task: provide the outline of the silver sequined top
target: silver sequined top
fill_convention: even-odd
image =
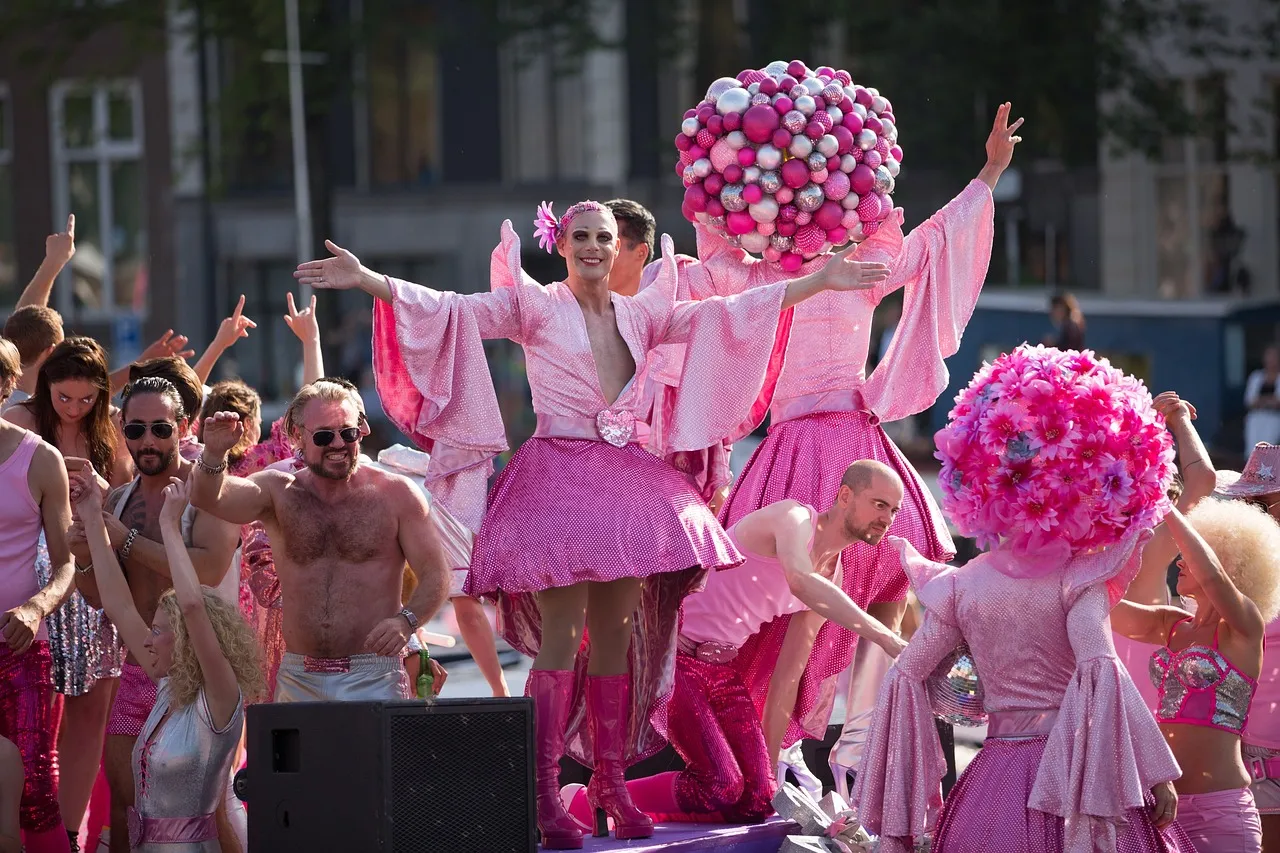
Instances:
[[[229,722],[221,729],[214,728],[203,688],[192,704],[171,710],[168,678],[159,681],[157,701],[135,744],[132,759],[135,782],[135,808],[143,818],[196,817],[213,813],[218,809],[242,730],[245,704],[240,700]],[[165,852],[202,853],[219,850],[216,840],[205,844],[163,845]]]
[[[1155,716],[1160,722],[1208,726],[1239,734],[1243,733],[1257,681],[1243,674],[1223,656],[1216,646],[1216,636],[1214,646],[1195,644],[1176,652],[1167,646],[1157,649],[1152,655],[1149,666],[1150,676],[1160,694]]]

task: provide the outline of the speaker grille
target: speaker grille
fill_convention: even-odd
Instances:
[[[528,734],[530,719],[528,710],[505,709],[445,714],[419,708],[416,712],[392,713],[389,719],[393,850],[397,853],[527,853],[536,845],[532,820],[531,754]]]

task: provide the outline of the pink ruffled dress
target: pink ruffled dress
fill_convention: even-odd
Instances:
[[[1177,779],[1181,773],[1158,727],[1114,653],[1108,613],[1138,569],[1144,536],[1136,535],[1106,551],[1065,560],[1018,558],[998,550],[983,554],[959,569],[928,563],[901,538],[890,541],[912,578],[927,579],[918,591],[926,612],[923,624],[890,671],[881,689],[851,798],[864,825],[881,836],[882,853],[911,850],[912,840],[935,830],[932,849],[941,853],[999,850],[1003,853],[1075,853],[1195,850],[1176,826],[1162,834],[1156,830],[1145,807],[1152,785]],[[943,805],[939,783],[946,769],[926,691],[925,681],[962,641],[967,643],[983,682],[989,737]]]
[[[796,306],[784,359],[768,411],[772,420],[768,435],[742,471],[720,515],[727,527],[756,509],[787,498],[821,508],[832,504],[847,466],[860,459],[876,459],[896,469],[905,484],[905,499],[891,530],[933,561],[948,561],[956,551],[943,518],[925,483],[879,425],[927,410],[947,387],[949,376],[944,359],[956,353],[987,274],[993,235],[993,204],[989,187],[975,179],[952,201],[904,237],[900,209],[854,252],[855,259],[888,263],[892,274],[881,286],[863,292],[825,292]],[[858,635],[829,621],[820,630],[800,684],[796,708],[783,745],[805,737],[824,737],[837,691],[836,679],[851,663]],[[903,599],[908,585],[894,554],[883,543],[875,548],[858,542],[842,552],[843,589],[860,606]],[[718,292],[761,286],[783,275],[772,264],[746,264],[742,251],[729,248],[722,239],[700,232],[699,252],[708,276],[690,279],[692,286],[713,282]],[[742,649],[734,664],[761,710],[789,622],[785,616],[764,627]],[[904,311],[886,355],[869,377],[866,371],[873,311],[882,298],[904,287]]]
[[[662,240],[663,255],[657,280],[635,297],[612,296],[618,328],[636,364],[636,374],[613,402],[603,397],[581,310],[571,290],[561,282],[543,286],[522,273],[518,240],[508,221],[491,263],[491,292],[461,295],[389,279],[393,301],[376,303],[374,321],[374,366],[384,410],[398,427],[429,452],[437,441],[453,449],[454,462],[427,484],[438,500],[465,523],[480,522],[465,593],[497,599],[504,639],[528,656],[537,655],[542,631],[535,593],[546,588],[629,577],[646,578],[630,651],[633,708],[628,759],[639,760],[664,745],[649,721],[670,695],[679,601],[702,582],[703,571],[735,566],[743,560],[688,478],[644,448],[650,442],[646,389],[650,352],[666,342],[687,344],[685,380],[698,388],[672,405],[662,438],[662,453],[703,450],[732,433],[764,390],[765,376],[774,353],[785,281],[728,299],[677,303],[678,268],[669,237]],[[471,472],[488,472],[491,458],[507,446],[480,340],[507,337],[524,346],[537,432],[514,454],[483,504],[483,478],[470,480]],[[586,702],[575,700],[566,738],[567,752],[590,766],[593,758],[584,725]],[[578,657],[578,676],[584,676],[589,637]]]

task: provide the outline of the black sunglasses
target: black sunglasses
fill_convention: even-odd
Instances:
[[[318,447],[326,447],[333,443],[335,436],[340,436],[345,444],[354,444],[360,437],[362,430],[358,427],[351,427],[338,430],[326,429],[311,431],[312,442]]]
[[[153,436],[162,440],[166,440],[172,437],[176,428],[174,424],[164,421],[147,424],[134,421],[123,426],[123,433],[127,440],[136,441],[143,438],[149,428]]]

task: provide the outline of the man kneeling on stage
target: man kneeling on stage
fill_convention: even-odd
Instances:
[[[283,633],[286,651],[278,673],[274,702],[399,700],[410,696],[401,655],[411,631],[435,615],[449,592],[449,571],[423,494],[408,478],[359,463],[362,411],[354,391],[324,380],[304,387],[291,404],[287,420],[292,438],[300,447],[305,468],[294,473],[268,469],[243,479],[226,475],[227,455],[244,430],[237,414],[222,412],[204,421],[204,454],[198,461],[190,503],[236,525],[262,521],[271,540],[281,590]],[[401,603],[402,579],[406,562],[419,580],[407,605]]]
[[[771,802],[775,789],[775,761],[790,715],[795,699],[796,679],[774,679],[765,703],[765,725],[737,672],[729,664],[744,643],[773,619],[793,614],[776,670],[802,670],[819,626],[828,619],[873,642],[895,657],[906,645],[900,637],[853,602],[840,586],[840,552],[856,541],[877,545],[886,533],[903,499],[903,484],[894,470],[877,461],[861,460],[847,468],[833,505],[822,512],[793,500],[783,500],[747,514],[727,532],[747,561],[739,567],[710,574],[705,590],[684,599],[674,688],[665,733],[688,769],[627,781],[635,805],[659,821],[755,822],[773,813]],[[576,819],[590,827],[589,807],[578,786],[568,786],[562,793]]]

